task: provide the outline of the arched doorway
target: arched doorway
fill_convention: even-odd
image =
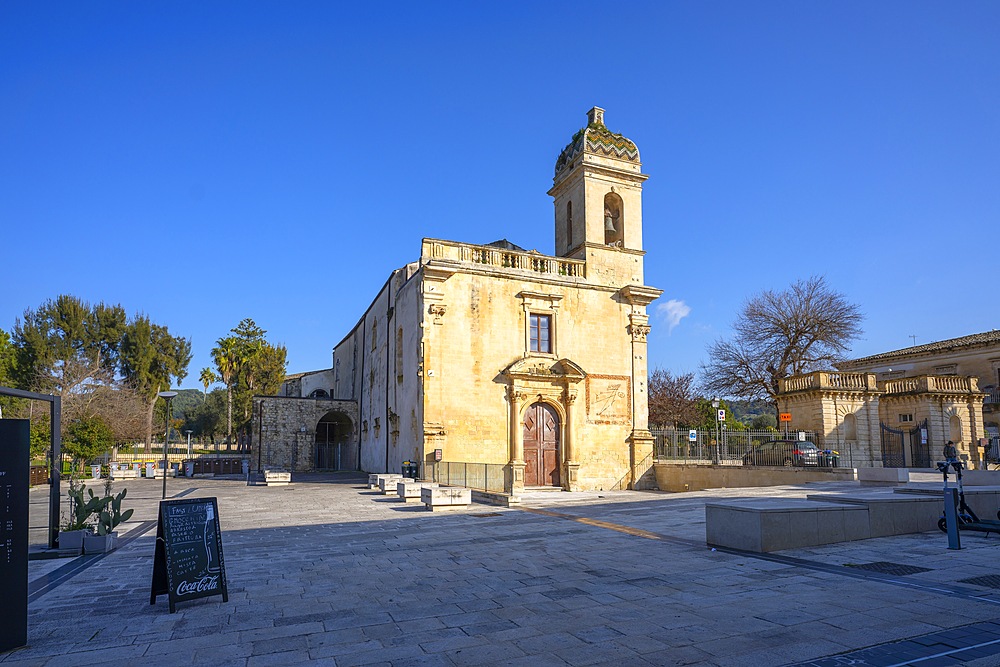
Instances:
[[[357,465],[355,448],[351,446],[351,438],[353,431],[352,421],[343,413],[332,411],[322,417],[316,426],[315,445],[316,460],[315,467],[319,470],[357,470]]]
[[[560,449],[559,444],[560,422],[558,414],[555,409],[545,403],[537,402],[527,408],[523,422],[523,446],[525,465],[525,486],[561,486],[560,477]]]

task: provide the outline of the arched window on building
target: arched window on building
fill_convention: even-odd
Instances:
[[[623,202],[620,196],[614,192],[610,192],[605,195],[604,202],[604,218],[605,240],[605,245],[622,245],[624,241],[623,228],[624,230],[624,213]]]
[[[573,246],[573,225],[572,202],[568,200],[566,207],[566,243],[567,249],[571,249]]]

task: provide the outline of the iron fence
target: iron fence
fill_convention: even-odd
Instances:
[[[751,452],[756,446],[768,441],[780,439],[805,440],[813,442],[822,448],[813,431],[791,431],[787,433],[776,430],[731,430],[711,431],[691,429],[663,429],[651,428],[650,432],[655,438],[654,452],[657,460],[677,462],[728,465],[741,465],[752,460]],[[840,461],[839,465],[848,465],[848,461]]]
[[[461,486],[475,490],[488,492],[503,493],[506,489],[506,478],[508,466],[504,464],[472,463],[457,462],[436,462],[429,465],[431,481],[446,485]]]

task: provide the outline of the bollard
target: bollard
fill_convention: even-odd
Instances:
[[[947,530],[949,550],[961,550],[958,522],[958,491],[955,487],[944,490],[944,511]]]

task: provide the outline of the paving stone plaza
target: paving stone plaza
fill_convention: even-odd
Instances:
[[[766,554],[713,551],[705,546],[704,502],[725,497],[769,496],[800,497],[818,491],[836,491],[850,482],[682,493],[634,492],[528,493],[519,510],[477,505],[463,511],[440,514],[370,491],[360,475],[299,476],[287,487],[246,486],[241,480],[169,479],[168,497],[218,497],[230,601],[215,596],[179,605],[170,615],[165,598],[148,604],[160,481],[130,481],[127,505],[136,509],[119,548],[110,554],[29,563],[29,647],[0,655],[3,665],[291,665],[311,662],[330,665],[904,665],[1000,665],[1000,593],[990,585],[1000,585],[999,539],[963,534],[962,551],[948,551],[946,537],[937,531]],[[35,489],[31,502],[44,503],[46,490]]]

